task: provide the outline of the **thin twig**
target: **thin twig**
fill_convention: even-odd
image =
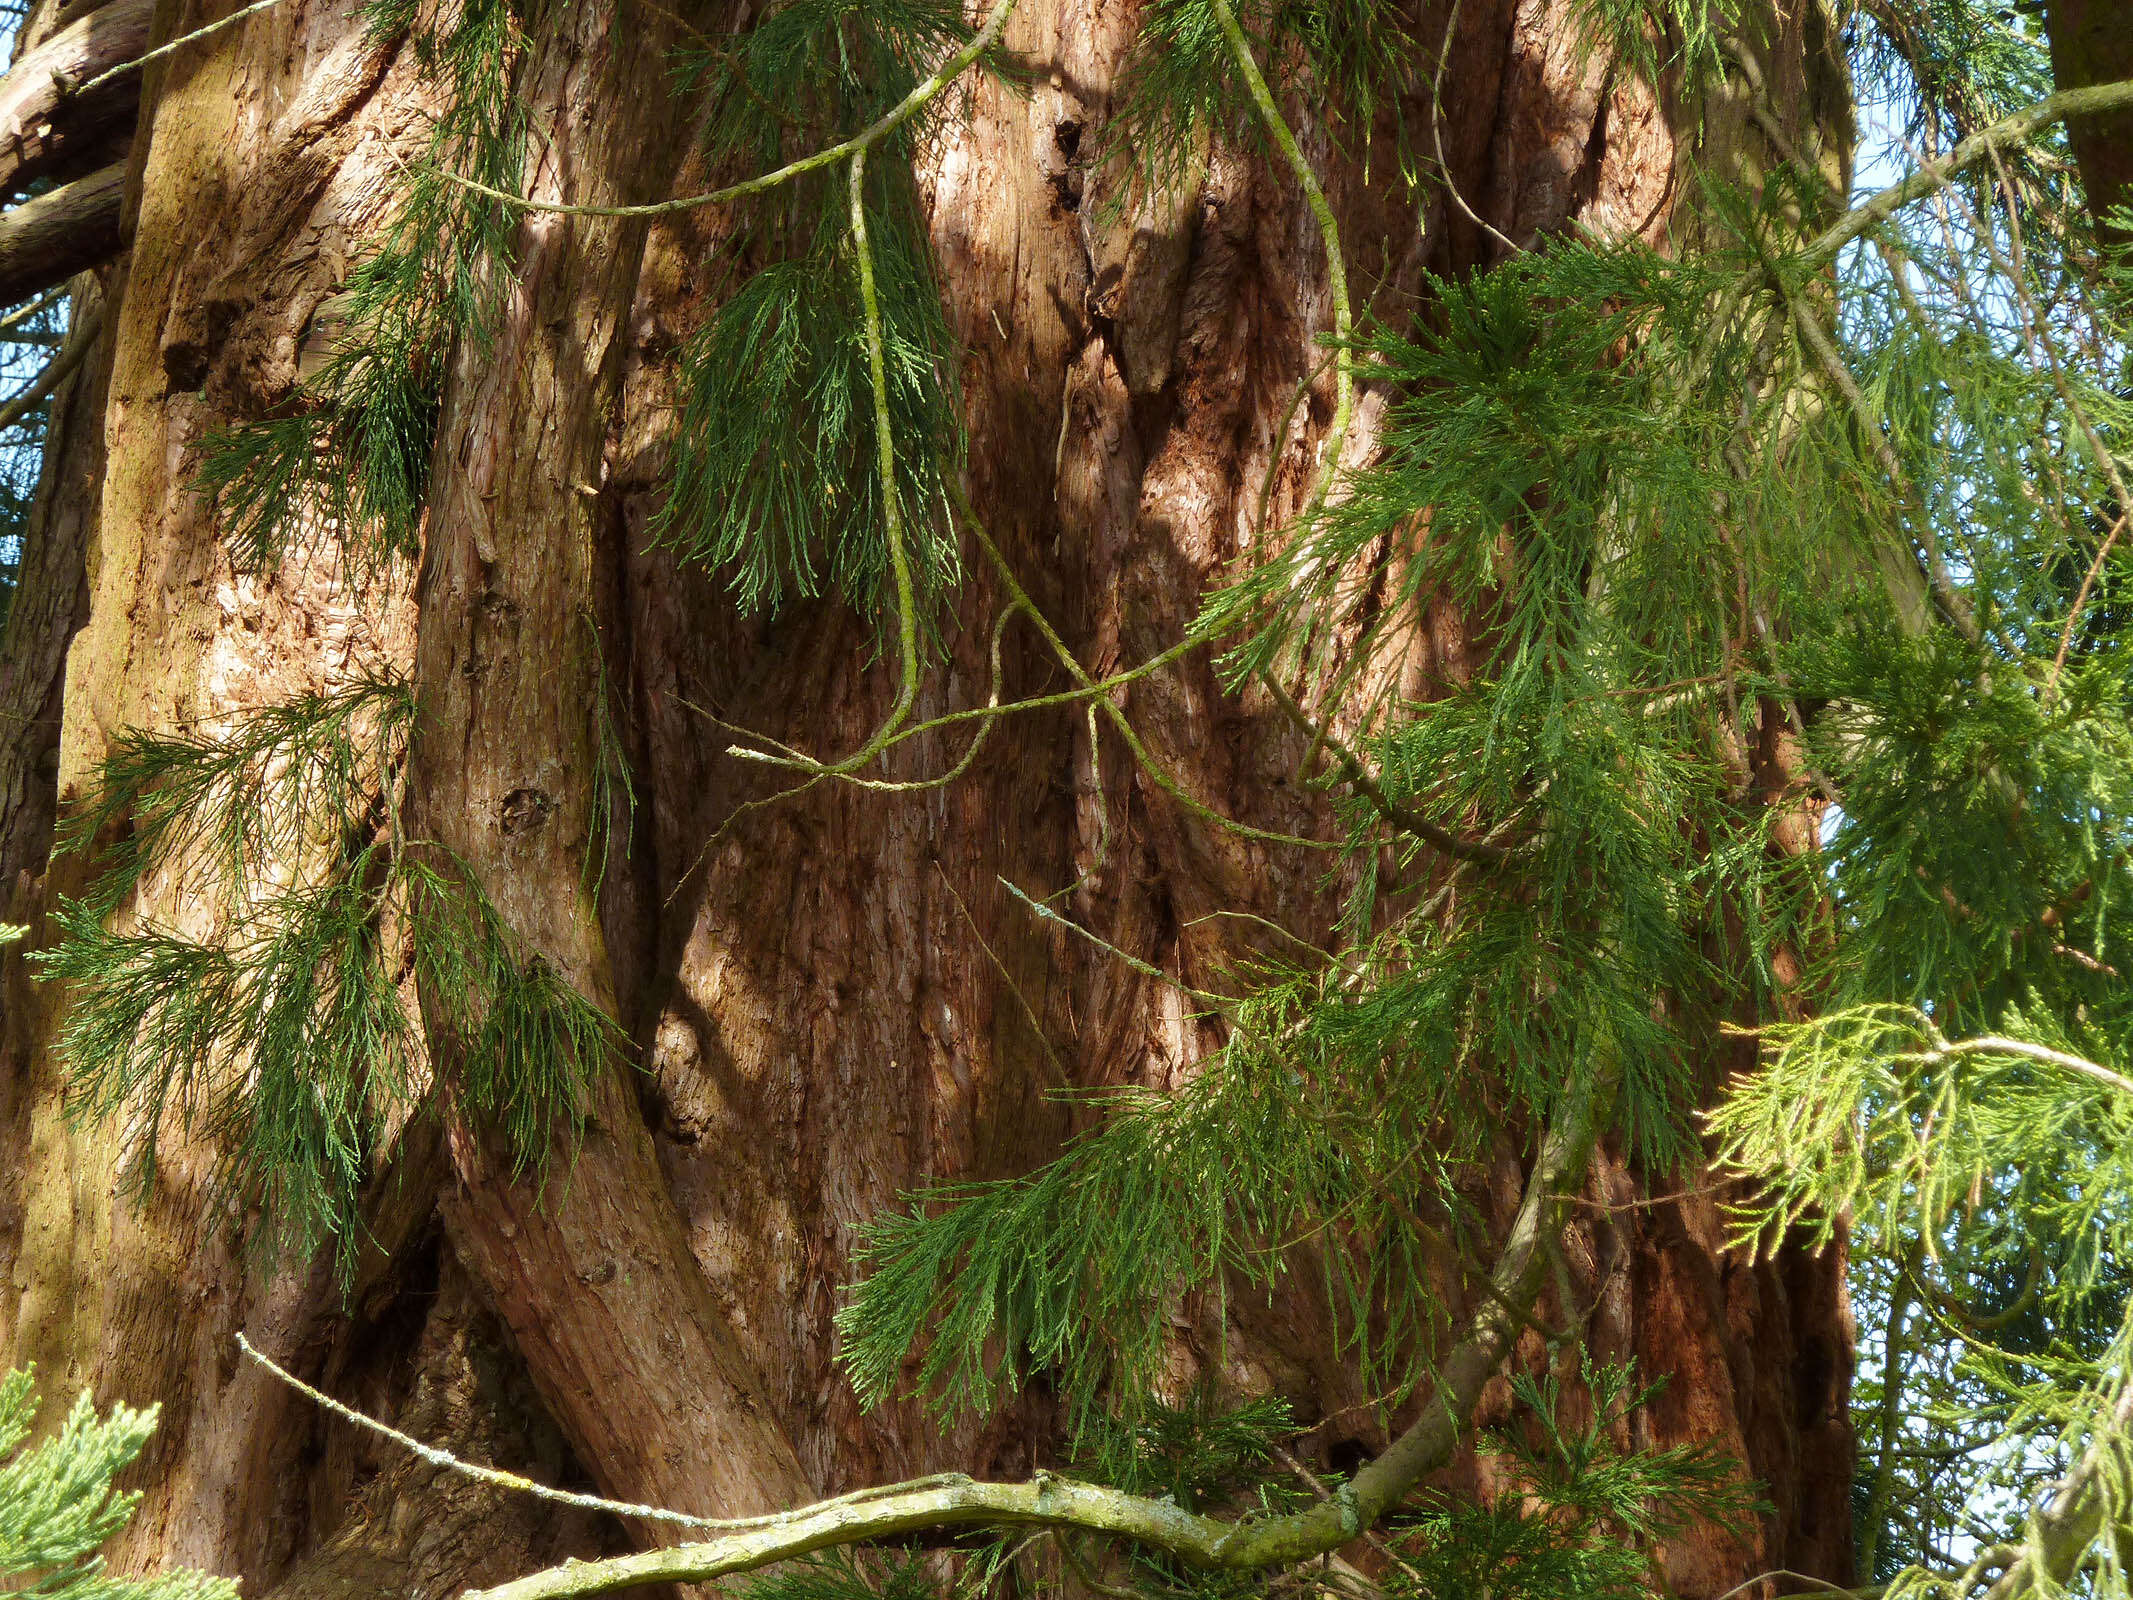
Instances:
[[[1303,521],[1311,521],[1330,490],[1353,418],[1355,403],[1355,384],[1352,359],[1352,313],[1338,222],[1316,175],[1280,111],[1228,0],[1212,0],[1215,15],[1254,105],[1302,191],[1317,224],[1327,259],[1329,295],[1333,303],[1336,362],[1336,406],[1323,448],[1323,474]]]
[[[1916,536],[1925,553],[1925,574],[1935,601],[1966,642],[1974,646],[1982,641],[1981,631],[1967,599],[1957,590],[1944,558],[1929,513],[1920,500],[1901,461],[1880,426],[1857,381],[1816,316],[1799,293],[1785,285],[1784,293],[1803,339],[1854,415],[1856,425],[1898,497],[1912,512]]]
[[[85,95],[107,83],[191,44],[217,33],[254,14],[279,4],[282,0],[251,0],[250,4],[227,16],[170,41],[126,62],[119,64],[78,86],[71,86],[67,91],[69,98]]]
[[[1188,791],[1183,784],[1157,762],[1120,708],[1109,696],[1094,696],[1090,705],[1101,710],[1127,745],[1140,769],[1163,791],[1196,816],[1238,836],[1268,843],[1315,850],[1341,849],[1337,841],[1318,840],[1254,826],[1223,815]],[[950,498],[1011,596],[1020,602],[1050,649],[1075,681],[1086,690],[1095,688],[1094,681],[1040,609],[1036,607],[958,484],[949,484]]]
[[[1021,1008],[1049,1062],[1061,1089],[1072,1088],[1073,1078],[1047,1036],[1040,1013],[1024,993],[1005,963],[986,939],[943,863],[936,858],[934,865],[970,929],[971,934]]]
[[[878,120],[850,138],[799,159],[773,171],[719,190],[660,202],[624,205],[579,205],[531,200],[440,167],[434,171],[447,181],[516,210],[547,215],[614,217],[657,217],[730,202],[767,191],[850,157],[861,155],[912,118],[956,78],[997,43],[1017,0],[997,0],[977,34]]]
[[[47,291],[37,299],[0,317],[0,328],[7,328],[27,320],[48,309],[69,294],[69,283],[63,282]]]
[[[1031,896],[1003,876],[996,880],[1041,919],[1061,927],[1098,947],[1134,971],[1172,988],[1190,997],[1221,1008],[1235,1006],[1237,998],[1199,989],[1172,977],[1151,963],[1133,955]]]
[[[1431,114],[1431,132],[1437,163],[1449,196],[1470,221],[1496,240],[1512,255],[1522,254],[1520,247],[1504,233],[1478,214],[1465,198],[1446,160],[1442,141],[1443,87],[1454,37],[1459,18],[1462,0],[1454,0],[1446,24],[1434,78]]]
[[[1510,851],[1485,842],[1462,838],[1390,798],[1363,765],[1360,759],[1325,726],[1317,725],[1270,673],[1261,673],[1261,682],[1287,717],[1318,744],[1332,752],[1345,777],[1385,821],[1447,855],[1486,865],[1500,865],[1508,858]]]
[[[340,1419],[394,1442],[431,1465],[492,1486],[579,1508],[704,1530],[737,1527],[736,1523],[716,1521],[663,1508],[616,1501],[559,1489],[501,1469],[467,1461],[406,1434],[347,1405],[302,1380],[259,1351],[241,1331],[235,1337],[242,1353],[289,1387]]]
[[[1320,1501],[1330,1501],[1334,1496],[1322,1480],[1299,1458],[1283,1445],[1276,1443],[1269,1447],[1274,1457],[1309,1487]],[[1376,1549],[1426,1592],[1429,1585],[1417,1569],[1398,1554],[1379,1532],[1367,1529],[1364,1537],[1371,1546]]]

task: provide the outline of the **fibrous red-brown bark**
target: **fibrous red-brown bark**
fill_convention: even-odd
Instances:
[[[350,592],[323,559],[239,576],[187,481],[187,448],[212,427],[286,402],[323,307],[384,218],[430,93],[409,50],[364,36],[340,7],[291,0],[149,72],[124,285],[79,391],[102,417],[100,469],[56,459],[45,517],[93,530],[73,581],[90,599],[68,670],[56,781],[5,816],[0,858],[37,872],[53,805],[72,802],[115,730],[221,717],[385,660],[412,672],[426,699],[410,777],[418,829],[466,862],[519,938],[619,1021],[647,1071],[603,1077],[577,1167],[536,1187],[461,1119],[396,1151],[374,1201],[375,1247],[346,1303],[325,1273],[263,1267],[204,1225],[198,1188],[212,1152],[180,1147],[146,1213],[113,1197],[117,1132],[66,1123],[48,1013],[10,956],[0,1197],[0,1361],[43,1360],[49,1389],[166,1404],[127,1564],[190,1560],[296,1596],[386,1587],[431,1595],[624,1536],[619,1528],[521,1515],[477,1536],[498,1506],[314,1415],[233,1354],[237,1330],[340,1395],[506,1464],[712,1515],[937,1469],[1020,1474],[1054,1446],[1041,1396],[947,1428],[901,1401],[864,1414],[835,1368],[832,1317],[858,1226],[913,1186],[1027,1171],[1073,1130],[1053,1088],[1182,1082],[1220,1037],[1176,991],[1029,917],[1000,881],[1067,902],[1102,937],[1186,982],[1206,982],[1279,929],[1318,942],[1339,899],[1317,856],[1237,837],[1190,815],[1066,711],[1017,719],[956,785],[895,797],[830,786],[737,816],[772,787],[702,711],[830,757],[862,743],[896,693],[866,624],[828,601],[755,622],[736,616],[718,579],[646,547],[671,442],[674,352],[711,309],[729,239],[715,212],[659,224],[529,217],[495,346],[462,352],[448,383],[420,575],[392,594]],[[1317,231],[1287,176],[1217,136],[1180,199],[1109,221],[1095,151],[1137,12],[1091,0],[1023,0],[1007,39],[1034,69],[1028,86],[985,85],[920,171],[971,430],[970,498],[1032,593],[1093,673],[1167,647],[1242,545],[1263,480],[1281,516],[1306,492],[1332,408],[1325,378],[1285,436],[1280,422],[1331,321]],[[1637,1204],[1640,1179],[1613,1163],[1564,1251],[1598,1349],[1674,1379],[1643,1422],[1657,1442],[1709,1437],[1741,1455],[1779,1510],[1755,1527],[1701,1532],[1668,1553],[1679,1592],[1711,1595],[1768,1566],[1842,1576],[1848,1568],[1848,1329],[1837,1260],[1749,1263],[1724,1252],[1709,1199]],[[1444,154],[1467,202],[1519,246],[1574,220],[1662,239],[1678,224],[1689,116],[1577,47],[1566,3],[1466,0],[1445,77]],[[522,72],[541,192],[575,200],[646,199],[695,182],[686,129],[656,91],[655,24],[585,4]],[[1330,836],[1325,801],[1294,778],[1304,747],[1274,706],[1221,694],[1206,661],[1190,661],[1122,697],[1156,756],[1210,806],[1260,826]],[[1301,106],[1294,109],[1343,223],[1358,298],[1408,305],[1425,273],[1477,270],[1502,248],[1438,188],[1410,208],[1389,159],[1340,158]],[[1223,1344],[1183,1325],[1178,1359],[1239,1390],[1277,1388],[1317,1425],[1302,1447],[1322,1461],[1376,1448],[1379,1424],[1301,1293]],[[1753,41],[1797,141],[1841,120],[1828,37],[1792,22]],[[594,902],[582,867],[597,794],[589,706],[616,700],[638,815]],[[972,560],[921,713],[982,701],[997,584]],[[1442,605],[1420,621],[1414,695],[1468,670],[1465,621]],[[1425,127],[1446,7],[1426,8],[1406,115]],[[1008,693],[1060,687],[1034,639],[1010,633]],[[1746,149],[1745,112],[1722,102],[1699,123],[1713,160]],[[922,738],[884,763],[897,778],[943,770],[960,739]],[[1350,458],[1369,450],[1381,399],[1366,392]],[[162,36],[207,20],[184,4],[158,20]],[[1484,1187],[1516,1192],[1510,1151]]]

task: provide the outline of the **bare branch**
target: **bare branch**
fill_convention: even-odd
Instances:
[[[1987,1593],[1983,1600],[2016,1600],[2031,1594],[2058,1595],[2103,1529],[2107,1482],[2114,1478],[2123,1483],[2133,1447],[2133,1378],[2126,1380],[2093,1442],[2044,1508],[2031,1514],[2020,1552]]]
[[[120,248],[120,213],[127,165],[122,161],[0,214],[0,305],[20,301],[113,258]]]
[[[101,331],[101,313],[91,311],[82,326],[76,329],[65,347],[45,367],[27,390],[0,408],[0,433],[4,433],[24,420],[34,408],[48,398],[62,381],[79,367],[96,343]]]
[[[773,171],[720,190],[648,204],[601,206],[535,201],[482,183],[445,169],[437,169],[441,178],[519,211],[575,216],[640,217],[668,215],[696,208],[722,204],[767,191],[849,157],[862,155],[918,112],[997,43],[1017,0],[997,0],[977,34],[878,120],[849,139],[810,154]]]

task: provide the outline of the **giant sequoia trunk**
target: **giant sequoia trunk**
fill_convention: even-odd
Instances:
[[[537,1187],[448,1108],[404,1139],[377,1180],[356,1283],[247,1254],[202,1208],[212,1150],[179,1144],[145,1207],[120,1192],[121,1128],[70,1123],[53,1035],[64,1003],[8,955],[0,1059],[0,1366],[37,1360],[53,1401],[78,1388],[165,1408],[123,1564],[191,1563],[242,1576],[250,1593],[436,1595],[654,1533],[504,1500],[318,1414],[236,1355],[237,1333],[348,1401],[480,1460],[702,1514],[734,1514],[931,1470],[1017,1475],[1051,1458],[1054,1423],[1040,1394],[985,1422],[942,1428],[909,1402],[863,1412],[835,1367],[832,1321],[858,1226],[916,1185],[1028,1171],[1074,1130],[1055,1088],[1179,1084],[1221,1039],[1177,991],[1031,915],[1001,884],[1070,897],[1076,919],[1156,970],[1202,985],[1278,932],[1321,941],[1341,898],[1319,859],[1218,829],[1180,805],[1066,707],[1018,717],[953,785],[899,796],[827,784],[744,812],[781,786],[728,754],[718,718],[827,757],[859,746],[898,692],[863,620],[826,601],[747,621],[714,576],[648,547],[673,433],[674,352],[713,307],[728,239],[715,209],[660,221],[529,217],[494,343],[461,350],[447,384],[420,570],[389,596],[345,588],[329,560],[237,573],[189,471],[208,430],[282,406],[422,138],[431,89],[413,52],[320,0],[288,0],[146,71],[117,257],[75,303],[95,348],[65,393],[0,668],[0,853],[13,920],[39,920],[83,870],[50,837],[119,729],[195,726],[390,662],[424,693],[409,801],[424,833],[454,848],[518,935],[620,1021],[644,1070],[605,1079],[572,1171]],[[1108,115],[1136,5],[1023,0],[1006,35],[1034,80],[983,84],[919,173],[968,408],[971,502],[1088,671],[1110,671],[1166,649],[1242,544],[1264,481],[1279,515],[1307,491],[1331,412],[1327,272],[1312,219],[1286,173],[1217,138],[1178,203],[1110,220],[1087,154]],[[1699,1531],[1667,1552],[1678,1593],[1713,1596],[1759,1570],[1849,1574],[1849,1331],[1840,1259],[1729,1255],[1710,1195],[1631,1201],[1696,1186],[1614,1164],[1590,1180],[1596,1207],[1565,1250],[1596,1349],[1671,1379],[1648,1413],[1654,1443],[1711,1438],[1745,1460],[1775,1509],[1753,1526]],[[1695,229],[1687,160],[1748,172],[1769,159],[1743,99],[1678,106],[1584,47],[1569,0],[1467,0],[1424,10],[1405,117],[1424,127],[1449,12],[1442,150],[1468,204],[1515,245],[1576,223],[1665,241]],[[715,180],[658,84],[664,9],[576,5],[518,84],[538,132],[535,193],[578,201],[648,200]],[[1221,692],[1204,657],[1120,692],[1149,747],[1208,806],[1263,827],[1331,836],[1326,799],[1296,779],[1305,746],[1274,705]],[[1413,215],[1387,161],[1340,162],[1296,107],[1344,227],[1359,302],[1411,304],[1427,272],[1483,271],[1503,246],[1439,191]],[[1220,1382],[1290,1397],[1316,1460],[1349,1463],[1383,1444],[1380,1424],[1302,1290],[1246,1326]],[[1749,42],[1792,142],[1841,152],[1843,64],[1815,6],[1752,6]],[[983,702],[1000,585],[972,559],[922,711]],[[1410,694],[1467,670],[1468,619],[1435,606]],[[635,816],[603,785],[588,705],[618,696]],[[1009,631],[1006,693],[1063,686],[1026,630]],[[892,778],[943,771],[959,738],[928,736],[881,763]],[[587,834],[604,819],[627,844],[593,897],[581,867]],[[163,0],[154,36],[174,37],[229,9]],[[1178,1317],[1179,1370],[1215,1359],[1205,1317]],[[1776,746],[1750,752],[1772,792],[1790,781]],[[1369,452],[1378,403],[1366,390],[1350,458]],[[150,881],[134,913],[186,918]]]

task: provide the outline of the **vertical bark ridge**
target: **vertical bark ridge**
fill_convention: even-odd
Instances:
[[[415,682],[423,710],[410,768],[415,831],[465,870],[522,944],[613,1018],[616,996],[594,895],[594,806],[603,752],[595,733],[605,682],[596,610],[605,447],[643,245],[642,223],[535,215],[525,222],[493,345],[464,344],[444,402],[419,603]],[[583,1138],[559,1129],[556,1169],[543,1180],[521,1175],[482,1127],[456,1116],[448,1142],[458,1182],[444,1200],[449,1235],[511,1331],[543,1397],[608,1494],[706,1515],[759,1513],[805,1498],[810,1489],[767,1393],[736,1347],[689,1248],[620,1060],[600,1063]],[[523,71],[540,134],[535,193],[580,199],[631,196],[669,170],[679,130],[640,90],[661,71],[660,29],[591,4],[576,8]],[[464,1043],[432,1027],[432,1060],[446,1089],[467,1069]]]

